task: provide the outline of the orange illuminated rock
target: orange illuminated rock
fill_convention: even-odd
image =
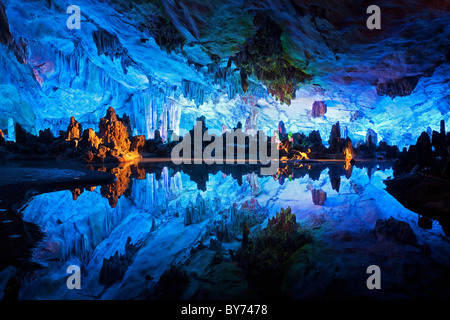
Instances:
[[[75,188],[77,189],[71,189],[70,192],[71,190],[73,200],[76,201],[78,197],[82,194],[84,190],[80,188]]]
[[[80,142],[80,147],[98,149],[99,145],[100,145],[101,141],[96,134],[92,128],[87,128],[89,129],[84,130],[81,141]]]
[[[130,151],[136,151],[140,152],[144,149],[146,141],[144,135],[137,135],[139,136],[134,136],[131,141]]]
[[[76,121],[74,117],[72,116],[70,119],[70,123],[66,132],[66,138],[67,140],[80,139],[82,131],[82,127],[80,123]]]
[[[353,155],[354,153],[352,143],[350,139],[348,138],[347,137],[346,146],[344,150],[345,161],[348,162],[349,162],[353,159]]]
[[[4,144],[5,140],[4,135],[1,129],[0,132],[0,146]]]
[[[117,179],[113,184],[105,185],[101,186],[100,192],[103,197],[107,198],[111,207],[113,208],[117,206],[118,200],[126,191],[129,187],[131,175],[132,173],[130,165],[124,165],[126,166],[113,168],[110,172],[115,175]]]
[[[113,108],[109,106],[107,113],[105,117],[100,119],[99,128],[99,137],[102,141],[102,143],[108,146],[119,154],[122,153],[126,153],[129,151],[131,143],[129,139],[129,135],[128,128],[118,118]]]

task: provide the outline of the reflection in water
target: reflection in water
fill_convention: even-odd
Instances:
[[[55,192],[35,196],[22,211],[24,220],[42,230],[45,235],[28,260],[45,268],[38,270],[25,269],[16,264],[12,269],[5,265],[0,274],[5,279],[16,279],[17,295],[23,298],[75,298],[63,285],[50,285],[51,289],[40,289],[53,278],[65,278],[65,268],[71,264],[81,265],[87,290],[79,295],[107,299],[150,298],[143,293],[152,289],[163,273],[174,265],[181,265],[188,270],[210,270],[204,274],[198,274],[195,281],[200,299],[208,291],[204,285],[211,282],[226,283],[239,281],[222,269],[219,276],[212,273],[210,263],[238,275],[234,265],[229,263],[228,251],[238,248],[244,236],[257,234],[272,216],[283,208],[290,208],[302,225],[317,231],[316,238],[323,239],[317,243],[330,243],[335,253],[336,258],[344,248],[369,248],[373,253],[360,252],[361,264],[367,257],[385,254],[385,249],[376,247],[366,238],[379,218],[387,219],[390,215],[416,222],[413,229],[417,232],[417,216],[406,210],[384,191],[383,180],[392,175],[391,162],[323,162],[309,161],[305,162],[281,163],[277,174],[273,176],[259,176],[259,166],[244,165],[204,166],[176,166],[171,163],[155,162],[130,163],[112,167],[104,166],[93,169],[113,173],[117,178],[114,183],[90,188]],[[443,231],[424,223],[423,216],[419,222],[439,238]],[[143,288],[139,296],[131,295],[137,288]],[[243,294],[237,285],[236,295]],[[21,274],[35,275],[25,279]],[[351,264],[339,268],[354,268]],[[16,253],[20,255],[20,247]],[[331,264],[339,262],[327,261]]]
[[[130,191],[131,179],[142,180],[146,179],[147,174],[154,174],[156,180],[165,179],[165,181],[178,172],[182,172],[189,176],[190,180],[196,183],[198,189],[204,191],[210,175],[214,175],[220,172],[225,175],[230,175],[237,181],[238,185],[242,185],[243,181],[243,177],[250,179],[257,185],[258,181],[257,177],[264,177],[259,174],[260,170],[260,166],[256,165],[211,165],[207,166],[201,165],[175,165],[171,162],[134,162],[111,167],[103,166],[94,169],[99,171],[112,173],[116,176],[117,180],[112,184],[101,186],[101,195],[108,199],[111,207],[115,207],[120,197]],[[321,162],[313,161],[295,161],[287,163],[280,163],[277,174],[273,176],[274,180],[279,181],[280,185],[283,185],[286,179],[290,180],[302,178],[308,176],[313,180],[318,180],[321,174],[324,170],[328,169],[331,182],[334,190],[339,191],[340,182],[341,176],[350,179],[354,167],[366,169],[369,179],[376,170],[384,170],[392,168],[392,163],[388,161],[384,162],[364,161],[355,163],[339,161]],[[72,191],[75,200],[82,190],[76,189]],[[256,189],[252,191],[253,196],[258,194],[258,189],[255,185]],[[251,178],[248,177],[249,173]]]

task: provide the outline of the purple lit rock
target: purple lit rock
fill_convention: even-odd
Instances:
[[[375,227],[375,234],[377,239],[387,239],[396,241],[404,244],[408,244],[413,245],[417,243],[417,238],[410,226],[407,222],[401,221],[391,217],[385,220],[381,219],[377,220]]]
[[[313,189],[311,190],[312,194],[312,199],[314,204],[317,205],[323,205],[327,198],[327,193],[322,190],[318,189]]]
[[[327,108],[324,102],[322,101],[314,101],[313,105],[312,106],[312,111],[311,116],[314,118],[321,117],[327,112]]]

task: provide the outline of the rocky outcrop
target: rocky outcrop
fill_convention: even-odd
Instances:
[[[300,225],[296,221],[296,215],[291,213],[291,209],[289,206],[285,211],[282,207],[279,213],[277,212],[275,216],[271,218],[269,218],[266,230],[270,230],[270,232],[279,233],[294,234],[300,229]]]
[[[327,111],[327,108],[324,102],[322,101],[314,101],[312,108],[311,117],[314,118],[322,117]]]
[[[47,129],[41,130],[40,129],[38,139],[40,142],[45,144],[49,146],[53,143],[56,138],[55,137],[49,128],[45,128]]]
[[[21,146],[28,147],[36,143],[37,143],[37,137],[29,133],[18,123],[15,124],[16,143]]]
[[[70,123],[66,132],[66,139],[69,140],[79,140],[81,137],[82,132],[82,128],[81,124],[78,121],[77,122],[73,116],[70,119]]]
[[[392,98],[399,96],[402,97],[410,95],[416,87],[419,80],[421,76],[419,75],[417,76],[409,76],[397,79],[379,83],[376,86],[376,90],[378,95],[383,96],[381,95],[386,95]]]
[[[310,149],[312,153],[322,153],[326,152],[326,149],[323,144],[322,139],[318,130],[314,130],[309,133],[308,138],[308,146],[307,144],[308,149]]]
[[[148,299],[155,300],[175,300],[179,299],[186,287],[190,280],[185,269],[180,267],[176,265],[171,265],[161,276],[152,291],[149,295]]]
[[[392,179],[385,181],[387,191],[401,203],[406,208],[421,215],[428,217],[434,220],[438,220],[442,226],[445,234],[448,236],[450,235],[450,195],[449,180],[444,178],[436,177],[418,172],[414,174],[404,174]]]
[[[238,209],[234,203],[230,209],[229,222],[228,226],[229,230],[233,231],[238,233],[242,231],[244,226],[246,225],[251,228],[261,223],[266,219],[267,215],[267,210],[261,207],[260,203],[254,198],[253,198],[242,203],[241,207]]]
[[[323,205],[325,202],[327,198],[327,193],[320,189],[314,189],[314,188],[311,190],[313,203],[316,205]]]
[[[211,209],[209,206],[209,202],[210,201],[206,202],[205,201],[200,194],[198,194],[194,204],[191,202],[186,208],[186,212],[185,216],[184,223],[187,227],[187,225],[199,223],[211,216]]]
[[[345,161],[351,161],[354,159],[354,155],[355,153],[353,147],[353,145],[351,139],[347,137],[344,141],[344,157]]]
[[[80,147],[83,151],[84,157],[88,162],[97,160],[103,162],[125,162],[140,158],[139,151],[143,151],[143,144],[145,144],[145,138],[142,142],[142,137],[138,136],[135,140],[132,150],[132,144],[130,140],[130,127],[129,118],[125,115],[121,118],[117,116],[115,110],[109,106],[105,117],[100,119],[99,126],[99,131],[97,135],[92,128],[86,129],[83,133],[79,142],[76,146]],[[77,126],[72,121],[67,132],[77,132]]]
[[[340,188],[341,179],[340,175],[333,176],[332,177],[330,172],[330,174],[330,182],[333,190],[336,190],[334,191],[339,192]],[[313,197],[313,201],[314,203],[314,199]]]
[[[398,158],[400,153],[398,147],[396,146],[388,145],[386,141],[380,141],[377,151],[378,153],[378,151],[385,155],[386,158],[389,159],[396,159]]]
[[[312,242],[312,238],[311,234],[297,223],[295,214],[292,214],[290,207],[285,210],[282,208],[274,217],[269,219],[266,228],[252,238],[248,229],[243,229],[243,234],[248,238],[236,252],[232,256],[233,258],[243,270],[250,287],[256,289],[263,298],[271,298],[280,297],[282,280],[285,269],[285,263],[291,256],[295,252],[299,250],[306,244]]]
[[[10,49],[14,53],[16,57],[18,62],[24,63],[26,58],[26,51],[27,45],[22,38],[16,40],[10,32],[9,23],[6,13],[6,9],[3,3],[0,1],[0,43],[4,45]]]
[[[418,164],[423,167],[431,166],[432,164],[432,145],[429,137],[424,131],[419,137],[415,146],[411,149],[411,153],[414,161]]]
[[[430,139],[427,133],[423,132],[419,137],[415,145],[411,145],[407,151],[405,149],[402,153],[399,160],[395,164],[394,171],[397,175],[401,173],[411,172],[412,169],[417,166],[417,170],[418,169],[422,170],[433,165],[433,161],[432,146]]]
[[[131,176],[132,172],[130,165],[125,164],[124,166],[116,167],[111,169],[110,172],[116,177],[116,181],[114,183],[106,185],[102,185],[100,191],[102,196],[108,199],[109,204],[113,208],[117,206],[118,200],[129,188],[131,180]]]
[[[264,14],[256,14],[254,18],[253,22],[257,30],[255,35],[247,40],[240,51],[230,58],[240,70],[242,88],[245,93],[249,89],[248,77],[253,74],[267,86],[268,93],[275,95],[282,103],[290,104],[295,97],[296,86],[311,77],[300,69],[293,66],[290,62],[285,60],[285,50],[281,41],[282,31],[281,27],[268,15]]]
[[[103,260],[103,264],[99,276],[99,283],[108,287],[112,285],[117,281],[121,280],[124,276],[134,256],[137,251],[137,246],[131,243],[131,239],[129,236],[125,245],[125,250],[124,254],[120,255],[117,250],[113,256],[107,259],[105,257]]]
[[[119,163],[138,159],[141,157],[139,152],[145,152],[145,148],[146,142],[144,136],[132,137],[133,145],[130,139],[130,135],[131,129],[129,117],[125,115],[121,118],[117,116],[113,108],[109,106],[106,116],[100,120],[98,134],[91,127],[83,131],[80,123],[72,116],[66,131],[60,130],[59,137],[55,137],[49,128],[40,131],[38,137],[28,132],[18,123],[15,124],[15,128],[16,142],[8,142],[7,147],[7,151],[11,152],[12,156],[25,154],[35,157],[59,157],[67,159],[77,159],[89,162],[97,161]]]
[[[403,173],[418,172],[426,173],[436,177],[450,178],[450,133],[445,134],[445,124],[442,120],[440,132],[433,131],[431,141],[429,134],[425,131],[421,133],[415,145],[411,145],[408,149],[404,148],[397,161],[394,166],[394,174],[398,176]]]
[[[3,133],[1,129],[0,131],[0,146],[2,146],[4,144],[5,140],[4,134]]]
[[[450,141],[447,142],[447,136],[445,130],[445,121],[441,119],[440,126],[440,130],[439,132],[435,131],[432,132],[432,145],[435,149],[437,154],[442,157],[446,158],[447,157],[449,153],[448,146],[450,143]]]
[[[79,196],[83,193],[84,189],[80,188],[75,188],[77,189],[70,189],[70,191],[72,194],[72,198],[75,202]]]
[[[130,151],[134,152],[138,152],[140,153],[144,151],[145,149],[146,142],[145,137],[144,135],[140,135],[132,137],[130,147]]]
[[[92,128],[87,128],[89,129],[84,130],[81,140],[79,144],[80,147],[90,149],[97,150],[101,142],[100,137],[99,139],[95,132]]]
[[[398,220],[391,217],[388,219],[378,219],[375,226],[374,231],[375,235],[377,239],[386,239],[395,241],[404,244],[414,245],[418,242],[416,236],[408,223],[403,221]]]
[[[329,152],[332,153],[340,153],[340,149],[341,134],[339,121],[335,124],[333,124],[331,129],[329,141]]]
[[[377,134],[374,130],[369,128],[367,131],[366,136],[366,144],[368,148],[375,148],[377,145],[378,140],[377,135]]]
[[[218,240],[222,242],[229,242],[237,239],[242,240],[242,233],[245,228],[252,228],[262,223],[267,217],[268,213],[267,209],[262,207],[256,199],[253,198],[242,203],[241,207],[238,207],[236,203],[233,204],[225,214],[223,214],[222,219],[214,220],[208,227],[210,233],[215,235]]]
[[[108,147],[111,151],[113,155],[119,156],[129,152],[131,143],[129,139],[129,133],[127,127],[116,114],[114,109],[110,106],[105,117],[100,119],[99,128],[99,132],[98,137],[102,140],[102,144]]]

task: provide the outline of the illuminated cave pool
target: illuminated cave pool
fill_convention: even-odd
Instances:
[[[230,255],[230,250],[236,250],[241,246],[242,232],[231,233],[230,239],[221,244],[216,241],[219,227],[245,213],[264,217],[250,229],[250,238],[267,225],[268,219],[284,208],[290,207],[300,225],[311,232],[313,240],[290,256],[283,266],[280,291],[283,297],[292,299],[351,298],[403,299],[408,298],[446,298],[450,297],[448,285],[450,260],[448,239],[438,221],[433,221],[431,230],[418,227],[419,215],[406,209],[384,190],[384,180],[394,176],[390,163],[358,165],[345,171],[342,163],[314,166],[292,169],[289,177],[258,176],[257,172],[242,172],[238,174],[212,173],[201,167],[196,170],[178,170],[168,167],[150,170],[126,167],[116,171],[118,178],[115,186],[100,186],[86,190],[59,191],[35,196],[22,211],[24,220],[38,225],[45,235],[34,251],[32,260],[42,265],[41,269],[26,273],[20,290],[19,299],[146,299],[167,298],[167,295],[154,295],[160,276],[174,265],[185,271],[177,281],[175,276],[177,299],[236,299],[259,298],[258,291]],[[417,238],[417,242],[412,244],[399,239],[383,236],[374,231],[377,220],[391,218],[408,223]],[[366,284],[368,265],[378,265],[381,271],[381,290],[369,290]],[[66,284],[69,274],[65,272],[70,265],[81,266],[81,289],[68,290]],[[327,193],[323,205],[314,205],[312,194],[313,189]],[[3,282],[15,271],[12,267],[0,273]],[[116,253],[116,262],[107,264]]]

